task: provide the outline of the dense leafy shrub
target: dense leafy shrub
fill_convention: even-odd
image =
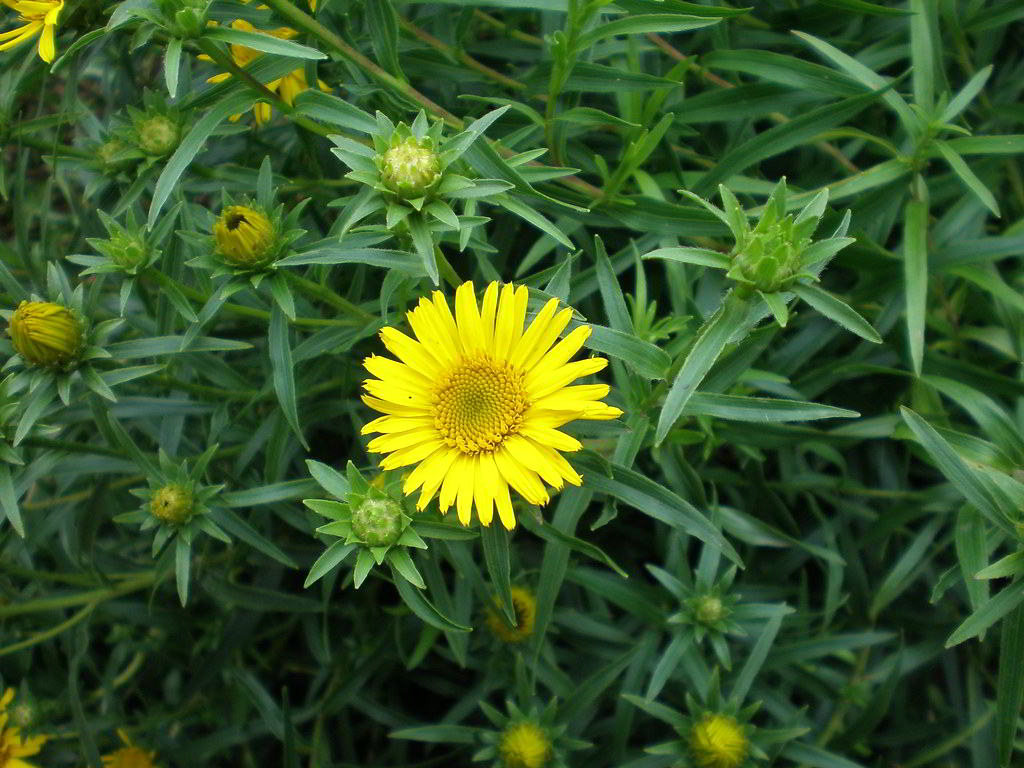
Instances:
[[[442,766],[696,768],[1013,765],[1024,686],[1024,469],[1022,350],[1024,8],[1015,0],[767,0],[748,8],[667,0],[502,0],[471,2],[160,0],[6,0],[0,16],[0,296],[6,328],[0,402],[0,768],[35,766]]]

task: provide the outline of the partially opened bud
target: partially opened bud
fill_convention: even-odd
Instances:
[[[217,251],[226,263],[236,267],[259,267],[264,265],[272,258],[276,237],[274,225],[263,211],[249,206],[233,205],[225,208],[214,225],[213,232]]]
[[[408,137],[379,156],[380,177],[385,186],[400,197],[407,199],[422,197],[440,179],[441,171],[440,160],[434,151],[413,137]]]
[[[549,763],[552,753],[552,743],[543,729],[531,721],[525,720],[509,725],[501,735],[498,749],[504,768],[544,768]]]
[[[183,524],[191,518],[194,510],[194,496],[190,489],[179,484],[168,484],[154,491],[150,499],[149,510],[152,515],[161,521],[175,525]]]
[[[62,305],[51,302],[22,301],[10,321],[9,332],[16,350],[27,363],[38,366],[54,368],[64,367],[76,361],[81,353],[84,343],[82,327],[72,311]]]
[[[746,758],[749,744],[743,729],[735,719],[726,715],[714,713],[707,715],[693,726],[689,739],[689,748],[694,761],[699,768],[738,768]]]
[[[512,604],[515,612],[515,624],[510,626],[500,609],[495,598],[495,605],[488,608],[486,617],[487,625],[494,635],[504,642],[512,644],[520,643],[530,638],[534,630],[536,611],[536,602],[534,597],[528,590],[514,585],[511,589]]]

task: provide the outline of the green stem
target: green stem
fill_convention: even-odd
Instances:
[[[316,298],[345,313],[364,322],[372,321],[376,317],[325,286],[302,277],[290,271],[285,270],[281,272],[288,282],[311,297]]]
[[[0,618],[59,609],[86,604],[103,602],[150,586],[156,582],[156,571],[149,571],[113,587],[97,589],[70,595],[26,601],[11,605],[0,606]]]

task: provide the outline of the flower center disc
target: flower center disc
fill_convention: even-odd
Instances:
[[[465,362],[446,377],[436,391],[434,411],[435,426],[450,447],[458,448],[462,453],[471,455],[494,450],[519,429],[528,404],[522,374],[507,365],[494,362],[485,356]]]

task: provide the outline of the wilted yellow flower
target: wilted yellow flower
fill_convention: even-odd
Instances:
[[[304,69],[299,68],[281,78],[265,84],[268,89],[278,94],[286,104],[292,105],[298,94],[309,88]],[[232,29],[263,34],[284,40],[292,39],[299,34],[296,30],[286,27],[281,27],[275,30],[264,30],[256,28],[249,22],[243,19],[237,19],[231,23]],[[238,44],[230,44],[229,48],[235,64],[244,69],[261,56],[263,52]],[[255,120],[258,126],[270,120],[272,112],[270,104],[259,102],[252,107]],[[208,79],[208,83],[220,83],[230,78],[232,73],[221,73]],[[318,80],[318,85],[323,91],[331,90],[324,82]],[[240,120],[241,114],[231,116],[232,121]],[[211,61],[207,55],[200,55],[200,59]]]
[[[214,225],[213,230],[217,251],[227,263],[239,267],[253,267],[261,265],[270,254],[275,238],[274,225],[263,211],[248,206],[234,205],[224,209]]]
[[[524,720],[510,725],[505,729],[500,738],[498,749],[504,768],[544,768],[550,759],[552,750],[551,742],[546,733],[533,722]]]
[[[52,302],[22,301],[10,321],[9,332],[16,350],[27,363],[45,367],[62,367],[76,360],[83,347],[83,333],[79,322],[69,308]]]
[[[727,715],[714,713],[707,715],[693,726],[689,740],[689,747],[694,760],[700,768],[738,768],[746,758],[748,749],[748,741],[741,726],[735,719]]]
[[[64,0],[0,0],[4,4],[20,14],[18,20],[22,25],[0,34],[0,51],[10,48],[32,39],[41,33],[38,48],[38,53],[41,59],[48,63],[53,61],[55,54],[55,30],[59,16],[64,7]]]
[[[163,522],[174,524],[181,524],[187,521],[192,515],[194,508],[194,498],[191,490],[178,484],[169,484],[154,491],[150,499],[149,508],[151,514]]]
[[[533,595],[523,587],[513,586],[511,590],[511,596],[516,618],[515,626],[509,626],[497,605],[488,608],[486,620],[489,628],[498,638],[507,643],[519,643],[524,641],[532,635],[534,627],[536,611],[536,602]]]
[[[579,486],[583,480],[560,453],[581,450],[581,442],[557,429],[574,419],[615,419],[622,411],[600,401],[610,392],[607,384],[569,385],[576,379],[601,371],[608,362],[599,356],[569,363],[592,332],[588,326],[579,326],[558,341],[573,316],[572,308],[558,309],[558,299],[550,299],[525,331],[528,293],[526,286],[489,284],[478,307],[473,282],[465,282],[456,292],[454,317],[442,292],[436,291],[406,315],[417,340],[389,326],[379,332],[383,343],[399,360],[371,355],[363,364],[374,378],[365,380],[363,402],[384,415],[363,426],[362,434],[383,433],[368,444],[370,453],[388,453],[379,466],[386,470],[417,464],[405,479],[402,491],[408,495],[421,488],[417,507],[423,509],[438,492],[442,512],[456,503],[460,522],[468,526],[474,507],[482,525],[490,525],[495,507],[505,528],[516,526],[509,490],[510,486],[531,504],[543,505],[550,499],[545,484],[561,489],[565,482]]]
[[[21,728],[13,726],[8,726],[10,715],[8,709],[15,694],[14,688],[8,688],[0,699],[0,768],[39,768],[35,763],[29,763],[21,758],[38,754],[47,740],[46,736],[40,735],[26,738],[21,735]]]
[[[102,763],[105,768],[155,768],[155,752],[148,752],[132,744],[126,733],[119,729],[118,734],[125,746],[107,755],[102,756]]]

